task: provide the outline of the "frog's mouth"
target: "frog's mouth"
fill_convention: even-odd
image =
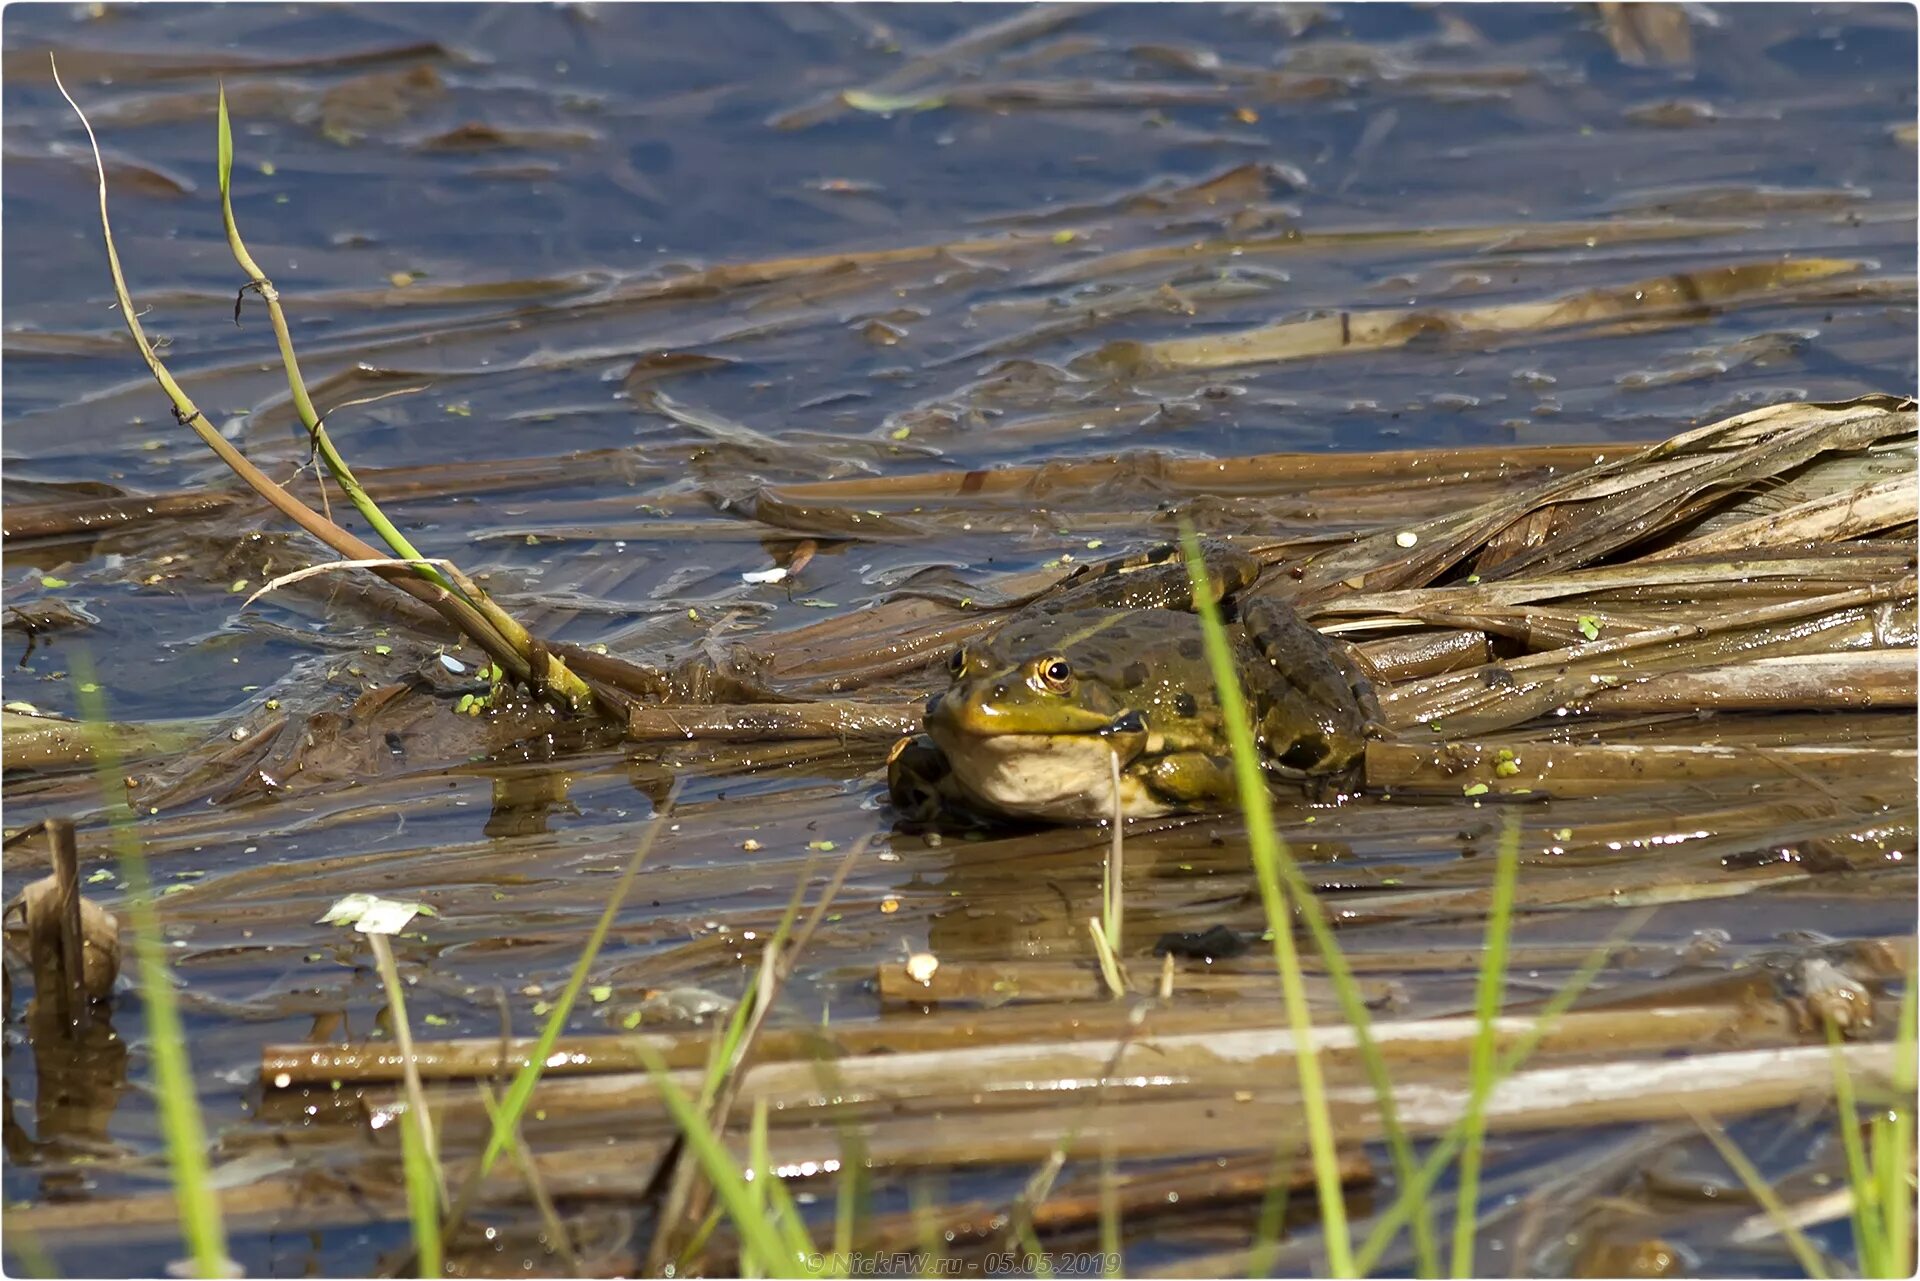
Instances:
[[[960,718],[937,715],[932,707],[926,720],[928,732],[946,759],[961,790],[993,808],[1013,815],[1083,822],[1112,815],[1117,803],[1129,814],[1161,813],[1142,794],[1139,782],[1127,773],[1134,762],[1150,752],[1150,736],[1144,717],[1135,711],[1100,720],[1096,728],[1042,733],[1010,729],[984,734],[972,733]],[[1117,799],[1112,785],[1117,773],[1121,785]]]
[[[1111,714],[1071,705],[1049,707],[1044,718],[1018,712],[996,711],[992,706],[936,694],[927,703],[924,722],[930,735],[948,751],[949,744],[967,740],[1008,737],[1044,739],[1069,738],[1098,738],[1107,740],[1110,750],[1119,750],[1123,765],[1147,749],[1148,727],[1144,715],[1134,709]]]

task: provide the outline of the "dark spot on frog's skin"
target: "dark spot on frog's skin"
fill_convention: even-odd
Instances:
[[[1174,708],[1178,716],[1185,718],[1192,718],[1197,714],[1198,708],[1195,698],[1189,693],[1183,691],[1176,694],[1174,701]]]
[[[1197,662],[1204,658],[1204,648],[1202,642],[1195,638],[1183,638],[1178,642],[1177,650],[1184,659]]]
[[[1147,666],[1138,661],[1128,664],[1121,674],[1121,681],[1124,687],[1130,689],[1139,687],[1149,679],[1149,672]]]
[[[1309,734],[1295,740],[1278,758],[1281,764],[1294,769],[1311,770],[1327,756],[1327,744],[1320,736]]]

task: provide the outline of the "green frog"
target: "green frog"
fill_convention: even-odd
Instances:
[[[1237,795],[1225,716],[1207,661],[1200,618],[1192,612],[1192,584],[1178,547],[1159,547],[1139,558],[1086,567],[992,632],[957,649],[949,659],[950,687],[928,700],[924,735],[898,741],[888,763],[889,792],[897,809],[918,820],[956,809],[1003,817],[1071,823],[1110,819],[1116,804],[1126,818],[1231,807]],[[1203,550],[1213,597],[1222,604],[1236,671],[1252,717],[1255,740],[1269,773],[1292,778],[1337,775],[1353,766],[1379,716],[1369,682],[1344,647],[1307,625],[1285,602],[1253,591],[1259,564],[1225,543],[1206,543]]]

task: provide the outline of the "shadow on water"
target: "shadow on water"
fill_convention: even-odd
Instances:
[[[236,303],[213,175],[215,80],[235,116],[237,215],[286,300],[308,381],[338,445],[421,547],[456,559],[538,634],[680,671],[709,665],[768,700],[848,693],[899,708],[936,686],[951,639],[1065,571],[1168,536],[1178,514],[1290,564],[1747,410],[1914,388],[1914,13],[1903,7],[1299,6],[11,6],[4,17],[7,698],[70,714],[69,647],[90,648],[115,715],[141,727],[128,770],[245,1271],[358,1274],[397,1264],[407,1242],[392,1132],[370,1129],[393,1084],[261,1080],[262,1050],[307,1042],[378,1050],[385,999],[363,944],[315,921],[348,891],[423,899],[439,914],[395,942],[423,1042],[531,1034],[647,823],[681,779],[679,806],[609,938],[572,1034],[676,1027],[738,998],[797,881],[824,884],[836,852],[874,836],[786,992],[773,1033],[817,1026],[895,1052],[1118,1035],[1086,944],[1107,838],[1099,829],[919,832],[894,824],[883,786],[887,739],[624,742],[526,705],[457,711],[488,686],[437,620],[346,574],[307,580],[241,608],[262,582],[315,559],[177,430],[109,306],[84,138],[46,73],[50,50],[103,138],[120,254],[169,364],[230,439],[312,500],[319,494],[259,305]],[[1458,762],[1402,752],[1358,799],[1282,806],[1282,825],[1383,1012],[1412,1019],[1468,1011],[1499,814],[1521,814],[1524,866],[1513,1000],[1543,1000],[1633,908],[1648,912],[1601,980],[1595,1007],[1771,1010],[1693,1037],[1720,1047],[1785,1043],[1809,973],[1883,985],[1912,968],[1912,695],[1902,709],[1849,715],[1618,705],[1588,741],[1564,737],[1553,796],[1463,797]],[[5,1190],[64,1273],[141,1275],[174,1245],[138,1002],[127,990],[76,1041],[25,982],[9,984]],[[1734,1272],[1792,1266],[1689,1197],[1737,1191],[1689,1126],[1588,1118],[1583,1128],[1501,1135],[1488,1161],[1486,1234],[1529,1272],[1607,1274],[1668,1254]],[[1116,1122],[1131,1269],[1239,1268],[1286,1103],[1262,1094],[1230,1125],[1218,1082],[1130,1107]],[[857,1112],[884,1161],[874,1240],[913,1245],[912,1201],[928,1187],[969,1249],[1077,1119],[1076,1103],[973,1103],[961,1081]],[[597,1104],[559,1092],[527,1132],[587,1269],[630,1270],[650,1228],[648,1185],[668,1132],[652,1097]],[[1192,816],[1137,825],[1125,864],[1130,965],[1158,977],[1157,938],[1262,928],[1240,821]],[[1703,608],[1688,590],[1596,585],[1593,603],[1423,598],[1428,625],[1499,636],[1502,656],[1570,644],[1588,624],[1652,626]],[[86,892],[112,905],[116,885],[91,776],[8,741],[8,833],[49,815],[78,819]],[[1260,949],[1182,964],[1169,1034],[1275,1019]],[[1820,1118],[1774,1107],[1733,1132],[1769,1174],[1802,1191],[1839,1168]],[[519,1186],[476,1214],[497,1236],[457,1247],[470,1272],[555,1267]],[[1912,525],[1878,529],[1778,591],[1848,589],[1912,573]],[[1092,1249],[1097,1158],[1069,1162],[1046,1240]],[[1743,763],[1628,790],[1614,774],[1706,742]],[[1834,617],[1865,646],[1912,645],[1911,589],[1880,616]],[[775,1128],[793,1162],[828,1160],[838,1140],[819,1119]],[[476,1103],[448,1086],[448,1150],[472,1153]],[[941,958],[937,1009],[903,975],[908,952]],[[1408,690],[1495,654],[1407,664]],[[32,839],[6,849],[9,885],[45,863]],[[1304,1212],[1280,1267],[1307,1267],[1317,1240]],[[112,1204],[116,1218],[80,1233],[64,1220]],[[1911,471],[1911,437],[1880,462]]]

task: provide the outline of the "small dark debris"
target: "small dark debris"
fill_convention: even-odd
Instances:
[[[1211,961],[1236,957],[1248,952],[1253,939],[1220,923],[1201,933],[1167,933],[1156,942],[1153,953],[1156,957],[1170,955],[1187,960]]]

